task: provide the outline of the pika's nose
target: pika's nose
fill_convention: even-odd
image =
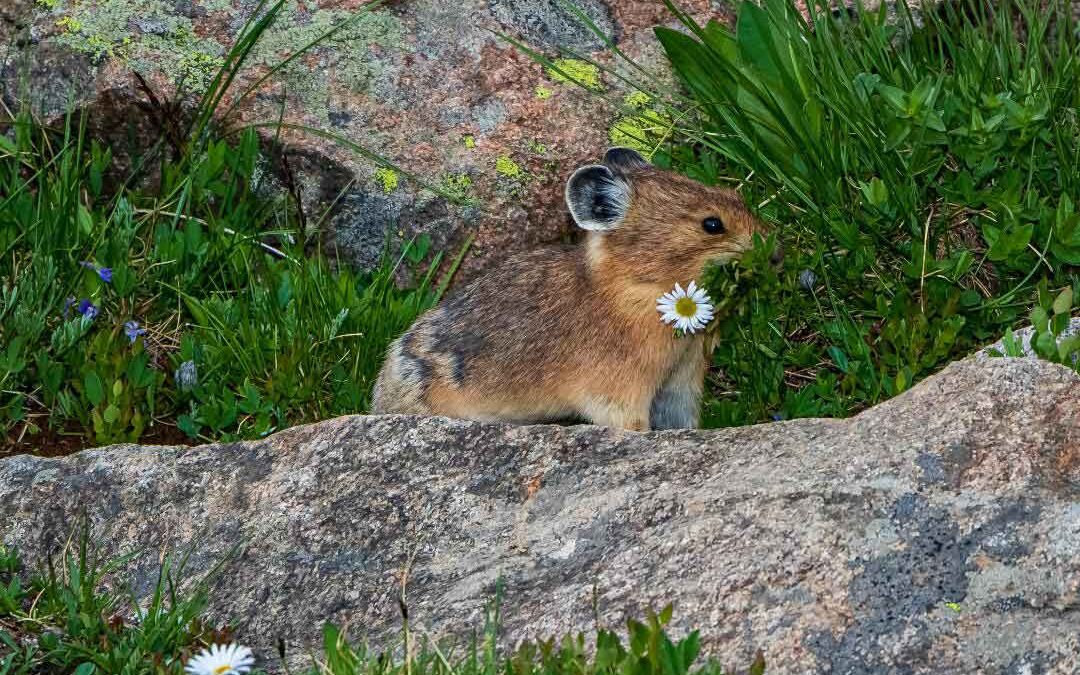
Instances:
[[[769,259],[772,264],[778,266],[783,263],[784,257],[784,252],[782,248],[778,245],[771,255]]]

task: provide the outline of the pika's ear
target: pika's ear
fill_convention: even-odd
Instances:
[[[601,231],[615,229],[629,210],[632,190],[625,178],[612,172],[608,167],[599,165],[581,167],[572,175],[567,184],[565,194],[567,204],[574,219],[578,226],[586,230]]]
[[[619,172],[630,173],[651,168],[651,164],[641,155],[636,151],[632,149],[624,147],[613,147],[607,151],[603,160],[605,165]]]

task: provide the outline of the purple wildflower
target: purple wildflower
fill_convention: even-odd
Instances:
[[[62,317],[66,320],[68,316],[72,306],[75,302],[75,298],[69,295],[65,300],[63,305],[62,312]]]
[[[112,269],[107,267],[99,267],[93,263],[88,261],[80,261],[79,265],[87,269],[93,270],[104,283],[111,283],[112,279]]]
[[[94,319],[99,313],[99,308],[93,304],[89,299],[83,299],[79,301],[76,310],[82,315],[90,319]]]
[[[782,412],[778,412],[771,415],[771,419],[774,421],[783,421],[786,419],[786,415]]]
[[[139,322],[131,320],[124,323],[124,330],[125,334],[129,339],[131,343],[135,342],[139,336],[146,334],[146,329],[140,327]]]

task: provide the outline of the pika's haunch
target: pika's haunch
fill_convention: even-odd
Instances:
[[[607,151],[603,164],[578,168],[566,185],[566,200],[576,224],[589,232],[583,246],[547,248],[511,257],[420,318],[409,331],[391,345],[374,390],[373,413],[441,415],[486,421],[537,422],[583,417],[597,424],[636,430],[697,427],[707,361],[702,335],[675,338],[671,327],[662,323],[656,309],[657,299],[676,285],[698,279],[708,262],[731,260],[752,245],[753,233],[766,231],[732,189],[711,187],[654,167],[633,150],[617,148]]]

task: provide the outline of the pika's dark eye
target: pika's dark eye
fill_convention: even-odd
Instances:
[[[721,234],[725,232],[724,224],[720,218],[714,216],[705,218],[702,222],[702,226],[705,232],[709,234]]]

